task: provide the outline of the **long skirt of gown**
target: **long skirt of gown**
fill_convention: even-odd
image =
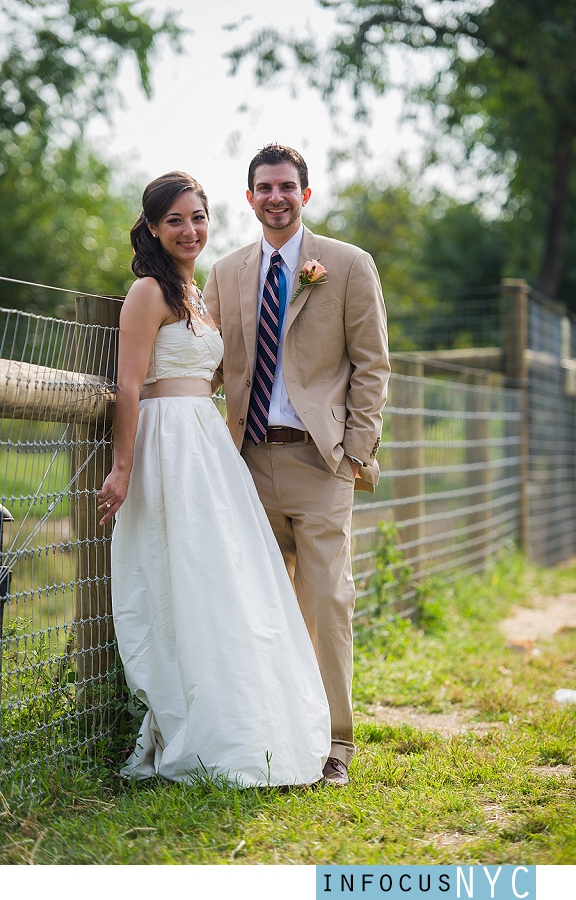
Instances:
[[[118,514],[112,542],[112,596],[117,639],[129,689],[148,707],[137,744],[122,773],[144,779],[156,773],[172,780],[190,781],[199,775],[221,776],[242,786],[311,783],[319,779],[330,748],[329,711],[314,652],[278,547],[246,465],[234,445],[222,417],[210,398],[171,397],[142,400],[128,496]]]

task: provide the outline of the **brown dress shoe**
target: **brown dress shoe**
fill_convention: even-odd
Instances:
[[[347,767],[341,760],[329,756],[323,769],[323,777],[325,781],[338,786],[346,786],[349,782]]]

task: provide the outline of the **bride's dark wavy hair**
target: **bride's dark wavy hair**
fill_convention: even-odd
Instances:
[[[132,269],[137,278],[152,277],[159,283],[169,307],[179,319],[186,318],[188,327],[192,326],[190,306],[186,303],[187,287],[184,279],[177,270],[169,254],[163,249],[159,239],[153,237],[147,225],[157,225],[169,209],[175,198],[185,191],[192,191],[198,195],[209,219],[209,210],[207,197],[199,183],[185,172],[173,171],[159,177],[147,185],[142,195],[142,211],[131,228],[130,236],[133,252]]]

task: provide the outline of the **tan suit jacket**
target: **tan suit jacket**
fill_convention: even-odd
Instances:
[[[355,246],[317,235],[305,228],[296,276],[307,260],[316,259],[326,268],[328,282],[306,286],[287,307],[283,354],[283,371],[289,398],[329,468],[335,473],[345,453],[366,463],[360,469],[361,488],[373,491],[380,475],[375,459],[381,438],[382,415],[390,369],[387,348],[386,312],[377,270],[370,255]],[[261,245],[260,240],[219,260],[211,270],[204,293],[209,311],[222,330],[225,357],[213,385],[225,384],[228,426],[238,450],[243,442],[255,362],[259,276],[261,261]]]

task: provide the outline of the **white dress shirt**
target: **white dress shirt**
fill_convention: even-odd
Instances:
[[[280,426],[306,430],[290,401],[284,380],[282,360],[283,344],[286,316],[290,299],[293,293],[297,266],[303,235],[303,225],[294,236],[278,250],[282,259],[281,266],[285,276],[286,284],[286,305],[283,320],[280,324],[279,335],[279,345],[275,377],[272,389],[268,422],[269,426]],[[270,265],[270,259],[275,250],[263,236],[262,241],[262,255],[259,282],[257,320],[259,322],[262,296],[265,281]]]

